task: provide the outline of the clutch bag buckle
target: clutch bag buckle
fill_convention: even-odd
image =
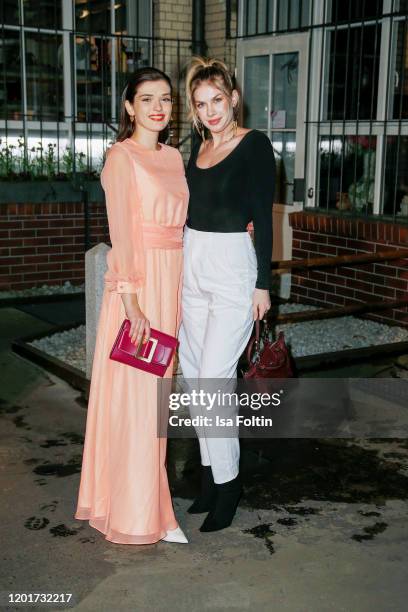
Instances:
[[[148,342],[151,342],[151,347],[148,355],[146,356],[142,356],[138,355],[139,350],[141,345],[141,342],[139,345],[134,354],[134,357],[142,361],[149,363],[151,363],[156,348],[158,344],[158,339],[156,338],[150,338]]]

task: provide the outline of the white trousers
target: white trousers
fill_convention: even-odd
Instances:
[[[184,235],[184,274],[182,300],[182,321],[179,338],[179,360],[185,379],[222,379],[221,386],[231,393],[231,382],[234,387],[237,374],[237,363],[249,340],[253,327],[252,301],[257,275],[257,261],[251,238],[247,232],[233,233],[217,233],[196,231],[186,227]],[[211,465],[214,481],[218,484],[230,481],[238,475],[240,450],[238,437],[207,437],[200,435],[199,440],[202,466]]]

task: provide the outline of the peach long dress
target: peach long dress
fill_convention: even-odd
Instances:
[[[80,486],[75,519],[88,520],[90,525],[103,533],[108,541],[125,544],[144,544],[157,542],[178,525],[173,510],[165,464],[167,439],[157,437],[157,377],[127,365],[110,360],[109,354],[121,324],[126,316],[121,293],[136,293],[141,308],[153,327],[173,336],[177,335],[180,323],[182,272],[182,233],[187,211],[188,192],[181,155],[176,149],[162,144],[158,151],[151,151],[130,138],[111,147],[100,178],[105,192],[112,249],[108,255],[108,267],[98,327],[90,390]],[[170,378],[173,369],[171,365],[165,374]]]

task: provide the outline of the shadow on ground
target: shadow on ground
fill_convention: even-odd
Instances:
[[[241,504],[251,509],[272,509],[277,506],[285,507],[289,504],[296,504],[305,499],[338,502],[383,504],[387,499],[408,499],[408,477],[399,472],[408,459],[408,440],[392,439],[371,440],[373,449],[362,448],[349,440],[327,440],[311,439],[275,440],[241,440],[241,471],[244,488],[244,495]],[[196,440],[169,440],[169,475],[174,495],[189,498],[198,490],[199,470],[199,456]],[[379,449],[390,445],[397,450],[379,455]],[[176,470],[179,463],[185,465],[181,473]],[[387,455],[397,460],[391,463],[387,461]],[[376,442],[379,448],[375,449]]]
[[[201,534],[198,529],[204,517],[189,515],[186,511],[198,489],[199,457],[197,440],[171,439],[168,443],[168,470],[176,514],[190,541],[188,547],[163,543],[139,547],[110,544],[84,521],[74,520],[85,428],[86,405],[78,392],[65,383],[9,352],[8,339],[47,328],[28,314],[7,309],[2,318],[3,342],[0,346],[0,362],[7,375],[0,390],[0,452],[1,456],[0,485],[3,493],[0,514],[2,530],[2,557],[5,568],[0,591],[74,591],[78,610],[189,610],[248,610],[280,612],[356,610],[360,612],[405,612],[407,596],[408,538],[406,526],[408,487],[408,441],[396,439],[347,440],[307,439],[242,440],[241,448],[244,495],[232,527],[213,534]]]

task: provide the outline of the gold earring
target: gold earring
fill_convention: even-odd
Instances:
[[[232,121],[233,127],[233,136],[234,138],[237,134],[237,130],[238,126],[237,121],[237,109],[235,105],[233,108],[233,123]]]

